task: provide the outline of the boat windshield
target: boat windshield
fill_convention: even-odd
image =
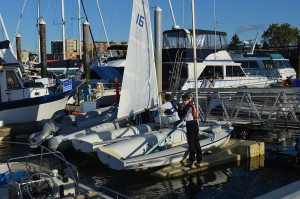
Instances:
[[[271,69],[271,68],[276,69],[292,68],[293,68],[289,61],[290,60],[271,60],[273,61],[267,60],[263,60],[263,62],[266,67],[266,68]]]
[[[168,32],[164,33],[163,38],[163,47],[164,49],[173,48],[192,48],[191,42],[190,35],[186,34],[186,32],[182,31],[177,31],[175,32]]]
[[[227,44],[227,37],[226,33],[204,30],[197,30],[196,33],[196,48],[199,49],[226,49],[228,45]],[[192,48],[192,37],[191,30],[188,30],[183,29],[179,30],[175,30],[165,31],[163,34],[163,49],[176,48]]]
[[[221,35],[207,34],[196,34],[196,47],[199,49],[225,49],[227,46],[227,40],[225,35]]]

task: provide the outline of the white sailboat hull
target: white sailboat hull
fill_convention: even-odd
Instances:
[[[61,95],[60,99],[54,100],[46,100],[52,97],[51,96],[47,96],[39,97],[39,99],[34,99],[30,98],[16,101],[16,103],[18,103],[22,104],[22,105],[16,108],[5,109],[0,111],[0,120],[4,121],[6,123],[4,124],[19,123],[28,122],[39,121],[51,118],[51,117],[56,111],[64,109],[69,95],[66,94],[62,96]],[[36,101],[31,103],[33,105],[26,106],[27,101]],[[3,105],[6,104],[10,103],[10,107],[14,102],[3,102]]]
[[[98,147],[97,154],[100,160],[107,166],[112,169],[119,170],[125,170],[156,167],[180,162],[188,156],[188,146],[185,133],[186,133],[185,129],[178,129],[164,142],[159,147],[159,149],[152,153],[145,155],[148,150],[162,139],[172,129],[167,129],[160,132],[156,132],[115,143],[107,146],[102,146]],[[217,126],[213,128],[209,127],[200,127],[200,143],[203,153],[221,146],[227,143],[230,137],[233,127]],[[210,133],[204,132],[204,130],[210,130]]]

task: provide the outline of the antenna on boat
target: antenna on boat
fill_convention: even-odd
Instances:
[[[258,36],[258,32],[257,32],[255,40],[249,53],[247,54],[253,55],[254,54],[254,50],[256,45]]]
[[[1,25],[3,29],[4,34],[6,38],[6,40],[10,40],[9,39],[5,25],[1,14],[0,12],[0,19]],[[10,47],[11,49],[11,44]]]
[[[23,5],[20,17],[18,22],[16,31],[14,35],[15,38],[17,35],[20,24],[24,11],[24,10],[26,3],[27,0],[25,0]],[[13,47],[14,45],[15,39],[13,39],[12,44]]]
[[[173,25],[172,29],[179,29],[180,28],[176,23],[173,11],[171,1],[169,0],[168,3],[169,1],[169,5],[172,17],[174,25]]]

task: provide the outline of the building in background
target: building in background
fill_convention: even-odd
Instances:
[[[107,57],[109,54],[107,50],[108,46],[107,42],[95,41],[96,42],[89,41],[88,44],[88,49],[90,57],[96,57],[96,55],[103,57]],[[66,59],[68,60],[72,60],[79,59],[79,41],[75,39],[69,38],[71,39],[66,39]],[[53,60],[62,60],[63,58],[63,53],[62,55],[63,49],[63,45],[62,40],[58,40],[54,41],[51,41],[51,54],[53,55],[48,58],[53,58]],[[112,41],[114,42],[110,42],[110,46],[115,45],[123,45],[128,43],[126,42],[120,42]],[[81,42],[82,52],[83,50],[83,42]]]

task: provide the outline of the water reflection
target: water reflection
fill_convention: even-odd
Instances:
[[[205,172],[201,172],[195,175],[169,180],[161,180],[151,176],[151,171],[139,172],[125,171],[115,171],[108,169],[101,164],[99,160],[86,155],[72,152],[68,152],[64,153],[66,158],[77,166],[80,174],[80,182],[95,188],[102,186],[116,190],[133,198],[177,198],[181,199],[190,198],[216,198],[229,199],[233,198],[237,199],[252,198],[263,194],[300,179],[300,174],[298,153],[295,140],[291,140],[283,143],[274,144],[266,143],[266,155],[245,160],[232,164],[227,164],[216,168],[212,168]],[[30,150],[23,145],[9,144],[4,144],[0,142],[0,161],[3,162],[12,157],[29,154]]]

